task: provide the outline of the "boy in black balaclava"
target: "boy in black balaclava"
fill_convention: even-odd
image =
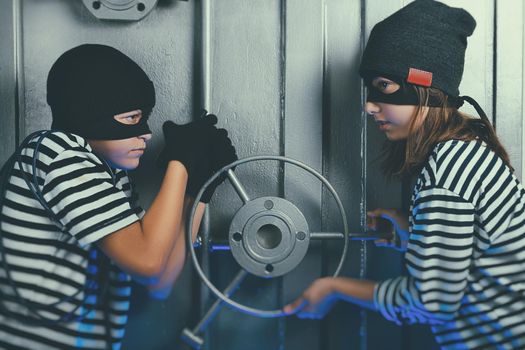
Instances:
[[[153,83],[139,66],[123,53],[109,46],[85,44],[66,51],[54,64],[48,76],[47,97],[53,116],[52,130],[34,133],[28,137],[2,170],[0,250],[0,347],[43,348],[85,347],[102,349],[120,346],[126,324],[130,293],[130,275],[147,285],[153,297],[166,297],[179,274],[185,259],[185,222],[182,212],[188,212],[196,193],[211,174],[237,158],[226,131],[215,127],[218,118],[209,114],[188,125],[164,124],[165,146],[158,161],[166,171],[159,192],[148,210],[144,211],[132,199],[133,188],[126,171],[136,168],[151,136],[147,121],[155,104],[155,91]],[[207,203],[218,183],[213,183],[200,200]],[[200,222],[205,204],[199,204],[195,222]]]

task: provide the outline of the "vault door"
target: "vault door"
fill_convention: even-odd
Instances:
[[[362,47],[373,24],[407,4],[408,0],[308,0],[254,0],[188,1],[160,0],[147,17],[137,22],[101,21],[92,16],[80,1],[58,0],[5,0],[0,11],[0,162],[5,161],[16,145],[27,134],[50,126],[51,118],[45,97],[45,80],[51,65],[61,53],[74,46],[88,42],[112,45],[134,58],[152,78],[157,90],[157,102],[150,124],[154,134],[141,169],[133,173],[144,207],[148,206],[158,188],[161,175],[155,169],[154,162],[161,145],[161,125],[168,118],[180,123],[190,121],[204,105],[219,116],[219,126],[228,129],[240,157],[268,154],[295,158],[318,170],[332,183],[344,203],[351,231],[362,230],[366,208],[407,206],[404,193],[410,193],[410,188],[387,182],[380,175],[377,159],[383,138],[362,112],[364,96],[357,70]],[[433,344],[427,328],[403,328],[395,326],[376,314],[368,314],[347,303],[340,303],[323,321],[301,320],[294,318],[262,319],[223,309],[206,334],[206,348],[210,350],[252,349],[327,350],[358,349],[432,349]],[[523,72],[522,55],[524,6],[521,1],[496,2],[489,0],[474,3],[467,0],[445,0],[449,5],[464,7],[474,15],[479,25],[469,41],[464,79],[460,90],[478,100],[488,114],[500,116],[494,120],[519,174],[523,164]],[[214,301],[188,264],[168,301],[151,301],[140,287],[135,287],[124,349],[182,349],[180,335],[183,328],[196,323],[209,304]],[[327,232],[338,229],[337,209],[318,181],[292,168],[269,163],[239,169],[238,175],[254,197],[261,195],[283,196],[299,204],[313,231]],[[334,271],[338,255],[338,244],[322,243],[310,248],[306,259],[290,273],[273,281],[248,280],[235,296],[238,300],[261,308],[274,309],[299,294],[314,278]],[[397,253],[376,249],[368,243],[352,242],[342,275],[380,280],[401,273],[401,258]],[[227,235],[229,222],[240,199],[231,187],[222,186],[210,206],[209,234]],[[203,254],[212,280],[222,289],[230,282],[239,267],[229,252]]]
[[[232,0],[211,3],[211,110],[219,114],[231,131],[241,156],[270,153],[298,159],[328,176],[344,202],[351,230],[361,230],[363,203],[363,143],[360,82],[356,73],[361,39],[360,3],[356,2],[332,1],[281,1],[277,2]],[[323,321],[299,320],[295,318],[273,319],[259,319],[224,308],[209,328],[207,349],[329,349],[360,348],[362,316],[357,309],[345,310]],[[261,196],[268,192],[281,195],[297,204],[308,219],[312,231],[328,231],[340,225],[337,210],[317,180],[288,166],[281,168],[251,168],[244,173],[249,189],[261,188]],[[278,307],[298,296],[307,285],[317,277],[331,273],[335,270],[340,247],[335,244],[321,243],[311,245],[304,261],[290,273],[272,281],[245,283],[234,297],[267,308]],[[233,278],[236,264],[228,253],[211,254],[211,277],[224,286]],[[366,248],[359,243],[352,243],[344,274],[356,276],[364,272],[360,268]],[[219,205],[211,206],[212,234],[227,232],[227,223],[213,219],[228,210]],[[227,190],[215,198],[218,203],[235,203],[237,194]]]

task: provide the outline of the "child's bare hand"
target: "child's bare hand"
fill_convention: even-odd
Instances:
[[[317,319],[322,318],[327,314],[338,299],[334,291],[332,283],[333,281],[333,277],[326,277],[315,280],[303,293],[302,296],[284,307],[283,311],[288,314],[292,314],[296,313],[297,317],[302,318],[312,318]]]
[[[381,228],[381,220],[388,220],[393,225],[395,232],[395,237],[392,239],[382,239],[374,241],[377,247],[387,247],[402,251],[405,251],[407,246],[409,233],[409,225],[407,217],[398,209],[390,209],[378,208],[366,213],[368,217],[367,224],[368,228],[379,231]]]

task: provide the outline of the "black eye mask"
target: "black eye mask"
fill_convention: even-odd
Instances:
[[[407,86],[406,84],[399,84],[400,88],[396,91],[388,94],[384,93],[377,88],[371,84],[367,84],[368,92],[367,98],[367,102],[379,102],[397,105],[419,105],[419,99],[415,89],[411,86]]]
[[[124,124],[114,119],[113,117],[100,120],[90,125],[85,125],[81,133],[83,134],[77,133],[88,139],[99,140],[117,140],[130,138],[152,133],[148,125],[148,116],[146,113],[137,124]]]
[[[399,105],[410,105],[419,106],[419,98],[414,85],[406,82],[399,78],[381,74],[377,74],[374,79],[379,76],[384,77],[394,82],[400,86],[398,90],[389,94],[384,93],[377,88],[372,84],[373,78],[365,78],[365,83],[368,89],[367,102],[378,102]],[[430,96],[426,106],[433,107],[438,107],[442,106],[442,102],[435,97]]]

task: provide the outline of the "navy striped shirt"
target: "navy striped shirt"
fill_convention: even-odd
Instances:
[[[405,257],[408,275],[381,282],[375,289],[375,304],[386,318],[397,323],[429,323],[438,343],[444,349],[525,349],[525,192],[518,180],[498,156],[479,141],[468,142],[452,140],[437,145],[417,180],[412,197],[409,240]]]
[[[22,150],[22,170],[16,163],[9,179],[1,217],[1,237],[10,278],[0,264],[0,289],[2,298],[0,312],[0,348],[51,349],[71,347],[93,349],[119,348],[126,324],[131,290],[130,278],[96,249],[96,241],[139,220],[144,211],[131,200],[131,183],[125,171],[110,168],[94,154],[87,141],[76,135],[54,132],[45,138],[39,148],[39,155],[36,164],[36,177],[41,191],[49,207],[66,230],[62,232],[34,196],[23,179],[22,173],[32,180],[33,172],[32,160],[35,147],[35,140]],[[44,318],[56,320],[73,312],[73,321],[39,325],[24,321],[29,317],[34,318],[16,296],[11,283],[25,302],[31,302],[35,311]]]

